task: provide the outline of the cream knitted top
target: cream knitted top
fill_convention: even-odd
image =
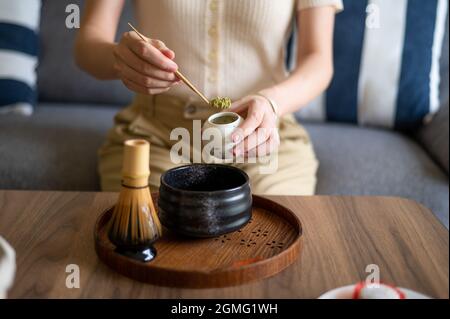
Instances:
[[[136,0],[136,15],[140,29],[148,37],[161,40],[176,53],[175,62],[179,65],[180,71],[190,79],[207,97],[228,96],[234,100],[273,85],[283,80],[287,75],[285,68],[285,45],[290,32],[295,12],[309,7],[331,5],[338,10],[342,9],[342,0]],[[182,98],[193,97],[193,93],[183,84],[172,89],[167,93]]]

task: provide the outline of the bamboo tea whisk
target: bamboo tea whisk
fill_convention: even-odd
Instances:
[[[109,238],[116,246],[118,251],[126,255],[145,261],[149,261],[155,256],[156,252],[151,245],[155,241],[162,235],[162,228],[153,203],[148,184],[148,179],[150,174],[149,167],[149,161],[150,145],[146,140],[127,140],[124,145],[122,180],[122,187],[120,192],[118,201],[114,209],[109,227]]]

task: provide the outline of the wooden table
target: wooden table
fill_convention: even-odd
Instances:
[[[49,192],[0,191],[0,234],[6,238],[16,250],[18,267],[15,283],[8,297],[15,298],[270,298],[315,298],[330,289],[364,280],[367,275],[366,266],[373,263],[379,266],[382,281],[418,291],[433,297],[449,298],[449,232],[435,218],[429,210],[413,201],[398,198],[382,197],[334,197],[330,196],[296,197],[280,196],[270,198],[290,208],[299,216],[304,228],[304,246],[300,260],[281,273],[269,279],[240,286],[216,289],[175,289],[142,284],[115,273],[99,261],[94,250],[93,231],[94,223],[99,214],[115,202],[117,194],[107,193]],[[66,267],[70,264],[77,264],[80,268],[80,289],[70,289],[66,288]]]

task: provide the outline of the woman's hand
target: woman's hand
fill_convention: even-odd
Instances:
[[[234,155],[237,157],[243,155],[246,157],[263,156],[271,153],[277,149],[280,143],[280,140],[276,123],[277,116],[274,111],[269,102],[265,97],[257,95],[251,95],[240,100],[232,104],[230,111],[238,113],[246,119],[232,135],[232,140],[237,144],[234,149]]]
[[[114,50],[114,56],[115,60],[114,67],[119,77],[128,89],[138,93],[151,95],[166,92],[173,86],[180,83],[174,72],[179,68],[173,60],[175,56],[174,52],[166,47],[164,43],[158,40],[149,39],[148,43],[144,41],[134,32],[125,32]]]

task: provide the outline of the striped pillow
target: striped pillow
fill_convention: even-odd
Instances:
[[[38,58],[38,29],[40,17],[40,12],[41,0],[0,0],[0,114],[12,112],[26,115],[30,115],[37,100],[36,83],[36,70]]]
[[[299,118],[343,122],[347,122],[406,130],[418,127],[427,116],[436,112],[439,107],[440,59],[446,27],[447,9],[447,0],[344,0],[344,11],[336,16],[334,47],[335,73],[331,85],[325,93],[299,112]]]

